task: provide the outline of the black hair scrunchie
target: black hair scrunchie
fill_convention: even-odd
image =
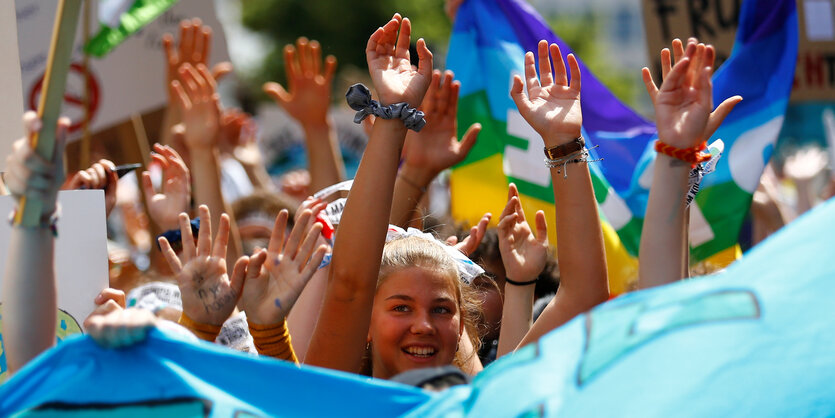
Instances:
[[[387,106],[382,106],[378,101],[372,100],[370,90],[360,82],[351,86],[346,93],[346,99],[350,107],[357,112],[354,118],[354,122],[358,124],[368,116],[372,114],[383,119],[393,119],[398,118],[402,120],[406,128],[418,132],[425,126],[426,122],[423,112],[414,108],[409,107],[407,103],[403,102],[398,103]]]

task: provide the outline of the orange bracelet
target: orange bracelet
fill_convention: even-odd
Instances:
[[[285,320],[278,324],[264,325],[256,324],[248,320],[248,325],[250,334],[253,338],[254,344],[259,354],[264,355],[298,364],[299,363],[291,343],[291,338]]]
[[[183,312],[179,318],[178,323],[188,329],[199,338],[206,341],[214,342],[222,327],[209,324],[198,323],[189,317]]]
[[[677,148],[657,140],[655,144],[655,150],[657,152],[671,157],[691,164],[691,168],[696,166],[698,164],[707,161],[711,158],[711,154],[702,151],[708,148],[705,140],[699,145],[686,149]]]

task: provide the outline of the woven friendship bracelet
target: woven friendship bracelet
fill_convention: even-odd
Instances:
[[[358,124],[368,116],[372,114],[383,119],[393,119],[398,118],[402,120],[406,128],[416,131],[420,131],[426,123],[423,112],[414,108],[410,107],[404,102],[383,106],[378,102],[371,99],[371,94],[368,88],[360,83],[351,86],[346,93],[346,99],[350,107],[357,112],[354,118],[354,122]]]
[[[549,148],[545,146],[544,152],[547,159],[554,160],[562,158],[575,153],[581,150],[585,147],[585,139],[581,136],[576,138],[570,142]]]
[[[703,141],[701,144],[690,148],[677,148],[657,140],[655,144],[655,149],[657,152],[685,162],[690,163],[692,168],[701,163],[707,161],[711,158],[711,154],[703,152],[707,147],[706,142]]]

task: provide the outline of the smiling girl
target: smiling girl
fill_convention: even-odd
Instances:
[[[471,309],[467,308],[469,285],[462,284],[455,261],[440,242],[412,236],[385,242],[389,219],[402,211],[400,197],[392,212],[395,183],[405,188],[410,184],[417,191],[423,191],[414,178],[404,178],[415,171],[397,173],[407,129],[403,120],[377,117],[344,210],[336,238],[325,299],[307,354],[305,363],[356,373],[361,372],[368,353],[373,377],[388,378],[411,369],[454,364],[471,373],[478,370],[464,367],[478,337],[466,338]],[[558,235],[571,238],[559,241],[557,251],[561,263],[562,281],[558,294],[527,333],[522,335],[519,345],[531,343],[550,330],[608,298],[608,286],[601,230],[588,167],[584,162],[570,165],[570,174],[566,177],[559,167],[551,169],[556,205]],[[528,92],[523,92],[523,80],[517,75],[511,93],[522,115],[542,137],[547,149],[572,143],[580,137],[582,118],[580,110],[580,71],[576,59],[569,54],[570,84],[558,48],[543,41],[539,46],[541,83],[537,76],[532,52],[525,56],[525,76]],[[415,43],[420,62],[416,68],[411,65],[409,53],[411,23],[397,14],[370,36],[366,51],[369,69],[381,106],[404,103],[411,109],[420,105],[432,79],[432,55],[422,38]],[[524,268],[526,254],[525,237],[520,237],[518,242],[510,244],[524,267],[514,270],[526,275],[530,268]],[[511,277],[518,284],[532,284],[537,272],[531,277]],[[549,54],[555,65],[556,81],[552,74]],[[545,217],[537,214],[538,229]],[[409,201],[419,201],[419,194]]]

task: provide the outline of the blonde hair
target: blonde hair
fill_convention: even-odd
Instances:
[[[445,250],[442,246],[447,245],[438,241],[432,241],[425,238],[413,236],[409,236],[395,239],[387,243],[384,248],[377,284],[378,289],[388,276],[395,272],[406,268],[417,267],[427,270],[449,279],[455,290],[462,322],[474,349],[470,356],[466,356],[456,349],[454,364],[461,369],[478,351],[481,345],[477,324],[477,318],[481,315],[480,305],[478,301],[478,292],[460,280],[456,262]]]

